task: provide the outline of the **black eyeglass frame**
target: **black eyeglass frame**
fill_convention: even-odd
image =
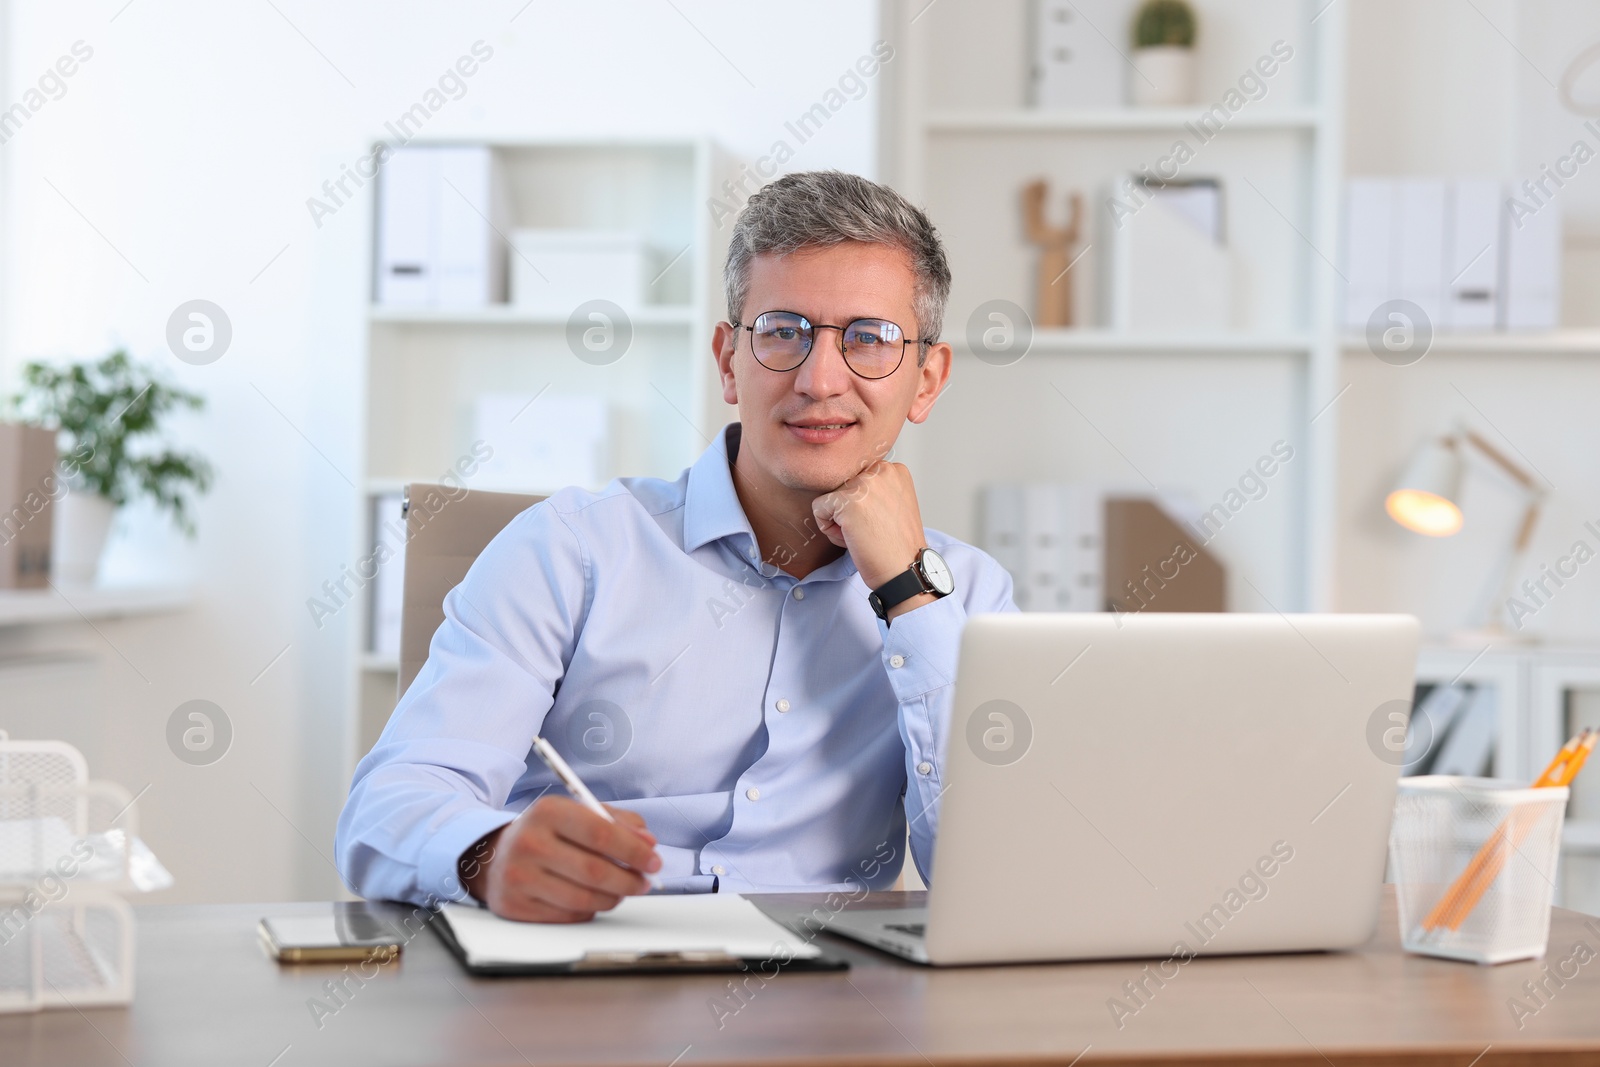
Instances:
[[[894,367],[882,375],[870,376],[863,374],[851,364],[845,352],[843,339],[846,330],[860,322],[883,322],[893,326],[903,334],[903,327],[891,320],[867,316],[852,320],[844,325],[814,324],[803,314],[783,309],[771,309],[756,315],[756,321],[769,314],[791,315],[810,325],[813,343],[799,362],[792,367],[778,370],[767,365],[755,353],[753,340],[754,326],[731,320],[730,325],[751,334],[751,352],[758,364],[775,373],[787,373],[799,369],[817,347],[816,342],[818,331],[826,329],[838,331],[839,337],[838,350],[850,371],[865,380],[881,380],[890,376],[903,364],[906,347],[913,343],[919,346],[934,344],[931,340],[916,338],[901,338],[901,354]]]

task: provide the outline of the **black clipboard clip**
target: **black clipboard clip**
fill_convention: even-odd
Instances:
[[[679,951],[591,951],[582,959],[571,964],[572,972],[629,970],[634,971],[679,971],[739,969],[741,958],[722,950],[683,950]]]

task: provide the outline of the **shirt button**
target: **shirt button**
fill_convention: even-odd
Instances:
[[[726,875],[726,870],[721,864],[711,866],[711,873],[720,877]]]
[[[805,596],[804,590],[797,585],[793,590],[793,597],[797,600],[803,600]]]
[[[750,787],[746,792],[747,798],[752,801],[756,801],[760,799],[760,790],[756,787]]]
[[[933,768],[931,762],[923,761],[917,764],[916,769],[919,774],[925,776],[931,774]]]
[[[776,710],[781,713],[785,713],[790,710],[790,702],[785,698],[781,698],[775,702],[775,706]]]
[[[891,667],[897,669],[903,667],[905,662],[904,656],[896,654],[891,656],[889,662]]]

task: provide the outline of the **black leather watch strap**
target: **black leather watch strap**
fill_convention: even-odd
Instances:
[[[913,566],[869,594],[869,601],[876,615],[887,622],[887,612],[902,602],[926,591],[922,579]]]

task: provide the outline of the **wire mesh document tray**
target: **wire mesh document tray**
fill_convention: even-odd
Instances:
[[[12,741],[0,730],[0,1012],[129,1003],[133,994],[134,916],[121,895],[169,887],[172,878],[138,836],[134,798],[116,783],[89,780],[83,756],[73,746],[57,741]]]

